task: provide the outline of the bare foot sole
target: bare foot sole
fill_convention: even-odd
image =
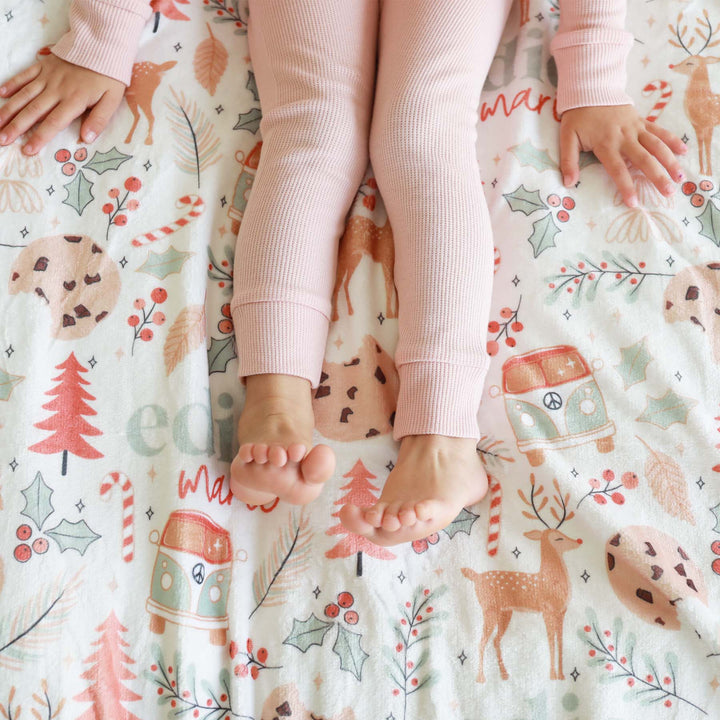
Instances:
[[[276,392],[271,397],[248,393],[245,406],[238,424],[239,450],[231,465],[231,489],[235,497],[248,504],[261,505],[271,502],[277,497],[292,504],[303,505],[315,499],[322,490],[324,484],[333,474],[335,467],[335,454],[329,446],[322,444],[312,447],[312,434],[314,423],[308,381],[298,377],[266,375],[248,377],[248,389],[252,378],[280,379],[285,396],[281,396]]]
[[[396,465],[388,477],[378,502],[369,508],[361,508],[351,504],[344,505],[339,513],[340,520],[348,530],[366,537],[376,544],[386,546],[407,542],[423,538],[448,526],[464,507],[480,501],[487,492],[488,482],[484,467],[477,453],[475,440],[434,435],[416,435],[403,437]]]

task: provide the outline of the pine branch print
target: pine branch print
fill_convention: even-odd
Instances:
[[[174,138],[173,147],[175,151],[175,162],[180,170],[189,174],[195,173],[197,177],[197,187],[200,188],[200,172],[217,162],[220,158],[219,148],[220,140],[215,133],[213,125],[198,108],[196,102],[189,103],[181,91],[179,98],[173,87],[171,91],[176,103],[165,101],[170,113],[169,119]]]
[[[297,587],[299,579],[309,565],[311,532],[308,526],[308,517],[304,508],[298,519],[292,512],[289,516],[289,521],[273,544],[271,553],[255,572],[253,580],[253,596],[257,604],[250,614],[249,619],[264,604],[268,606],[276,606],[284,603],[284,594]]]
[[[62,627],[71,609],[77,603],[77,592],[81,583],[78,578],[83,569],[80,569],[63,588],[63,581],[58,580],[44,591],[40,593],[24,606],[20,607],[14,618],[0,618],[0,667],[16,670],[20,669],[25,662],[36,660],[43,656],[46,644],[60,639]]]

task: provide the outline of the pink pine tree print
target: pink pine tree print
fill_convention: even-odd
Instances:
[[[130,645],[122,639],[120,634],[127,631],[111,610],[110,615],[96,630],[102,633],[99,639],[93,644],[100,647],[84,661],[95,663],[80,676],[93,682],[83,692],[75,696],[74,700],[93,703],[75,720],[93,720],[109,718],[116,720],[139,720],[137,716],[122,706],[122,702],[142,700],[141,696],[123,685],[121,681],[136,679],[135,675],[123,665],[136,662],[122,651],[121,647]]]
[[[82,416],[98,414],[84,401],[97,399],[80,386],[91,384],[80,376],[80,372],[88,372],[76,359],[73,352],[67,359],[57,367],[64,372],[51,380],[60,384],[44,394],[57,397],[44,405],[43,409],[56,413],[35,425],[38,429],[52,431],[54,434],[28,448],[32,451],[45,454],[63,453],[62,476],[66,475],[68,450],[80,458],[95,459],[105,457],[82,438],[83,435],[97,436],[104,434],[84,420]]]
[[[346,534],[344,538],[337,543],[332,549],[326,552],[326,558],[345,558],[357,552],[357,576],[362,575],[362,555],[363,551],[378,559],[388,560],[396,557],[393,553],[365,538],[350,531],[340,523],[327,530],[328,535]],[[350,482],[340,489],[348,490],[347,494],[335,501],[334,505],[343,505],[349,502],[359,507],[369,507],[377,502],[379,488],[370,483],[369,479],[376,479],[376,476],[369,472],[359,458],[352,469],[342,477],[352,478]],[[331,516],[339,517],[339,510]]]

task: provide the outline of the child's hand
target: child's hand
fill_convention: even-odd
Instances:
[[[679,182],[684,176],[682,170],[673,153],[684,154],[687,150],[685,144],[674,134],[653,122],[649,122],[640,117],[633,105],[591,106],[566,110],[561,116],[560,141],[560,165],[565,187],[575,184],[579,177],[578,163],[580,150],[593,152],[615,182],[626,204],[631,207],[637,207],[637,198],[632,180],[624,159],[631,161],[633,165],[644,173],[663,195],[668,196],[674,192],[674,186],[667,177]]]
[[[120,81],[68,62],[50,53],[25,70],[6,81],[0,89],[0,97],[9,99],[0,109],[0,145],[8,145],[42,119],[41,124],[33,131],[23,150],[27,155],[36,153],[89,107],[95,106],[81,125],[81,136],[85,142],[92,142],[105,128],[121,101],[126,88]]]

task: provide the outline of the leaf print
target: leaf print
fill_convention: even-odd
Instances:
[[[528,166],[532,167],[539,172],[549,169],[558,170],[559,168],[557,162],[551,158],[547,149],[541,149],[534,146],[528,139],[520,144],[508,148],[517,158],[521,166]]]
[[[201,346],[205,337],[205,317],[203,304],[185,307],[180,313],[168,332],[163,351],[166,374],[168,377],[180,362],[192,351]]]
[[[528,239],[533,248],[534,256],[536,258],[543,252],[548,249],[555,246],[554,238],[560,231],[554,221],[552,213],[548,213],[545,217],[533,223],[533,233]]]
[[[625,390],[635,384],[645,380],[647,366],[653,359],[645,346],[646,337],[631,346],[620,349],[621,357],[621,364],[614,366],[622,378]]]
[[[690,410],[697,405],[697,401],[683,397],[669,389],[661,398],[646,396],[647,404],[642,414],[635,419],[639,422],[645,422],[656,425],[664,429],[675,423],[687,424],[687,416]]]
[[[682,469],[672,458],[665,454],[654,450],[640,437],[636,436],[643,444],[650,454],[645,465],[645,473],[654,496],[666,512],[695,526],[695,519],[690,508],[686,481]]]
[[[210,25],[206,22],[210,37],[198,44],[194,57],[194,66],[195,76],[201,86],[207,90],[212,97],[215,93],[218,84],[228,66],[228,52],[220,40],[213,35]]]
[[[512,211],[518,211],[528,215],[540,209],[549,209],[547,205],[542,201],[538,190],[530,191],[525,188],[524,185],[521,185],[510,193],[504,194],[503,195]]]
[[[279,536],[274,542],[271,553],[255,572],[253,580],[253,595],[256,605],[249,617],[251,617],[261,605],[276,606],[283,603],[287,592],[296,588],[308,567],[310,559],[310,544],[311,534],[308,516],[303,509],[298,520],[294,514],[290,512],[288,524],[282,528]]]

